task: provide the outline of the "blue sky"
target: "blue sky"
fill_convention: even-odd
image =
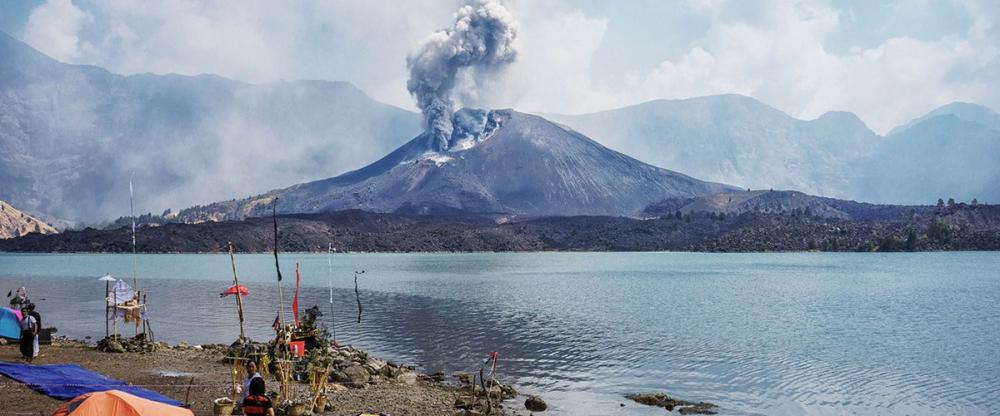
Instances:
[[[519,58],[489,90],[480,92],[472,105],[513,107],[528,111],[574,113],[604,110],[654,99],[732,93],[750,95],[800,118],[814,118],[829,110],[853,111],[880,133],[951,101],[970,101],[1000,109],[1000,2],[992,0],[758,1],[694,0],[689,1],[513,0],[507,3],[518,20]],[[120,73],[211,73],[255,83],[287,79],[322,79],[351,81],[379,100],[413,109],[413,99],[407,95],[405,58],[430,32],[448,26],[459,1],[372,2],[303,0],[292,2],[236,1],[0,0],[0,29],[63,61],[98,65]]]

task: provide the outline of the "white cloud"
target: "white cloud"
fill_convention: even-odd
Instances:
[[[613,97],[601,91],[593,85],[589,76],[592,57],[607,29],[607,20],[589,18],[579,11],[575,11],[543,19],[528,19],[524,22],[518,39],[520,54],[517,61],[509,69],[500,99],[507,106],[517,106],[520,110],[546,112],[575,112],[592,110],[595,101],[614,106]]]
[[[33,9],[23,30],[22,37],[28,44],[57,59],[69,61],[75,60],[92,48],[89,44],[80,40],[78,34],[83,24],[91,19],[91,16],[77,7],[69,0],[50,0]]]
[[[896,37],[870,48],[854,47],[844,56],[833,53],[824,48],[824,42],[839,23],[839,12],[823,2],[774,2],[766,5],[758,5],[760,12],[752,15],[732,14],[728,3],[699,4],[713,19],[707,36],[680,58],[664,62],[633,87],[635,94],[627,101],[638,102],[656,98],[678,98],[730,92],[750,95],[798,117],[814,118],[829,110],[846,110],[856,112],[876,131],[884,132],[940,105],[959,100],[998,106],[997,85],[1000,81],[998,45],[989,39],[996,34],[991,20],[980,14],[967,34],[930,41],[923,41],[908,37]]]
[[[518,40],[522,53],[501,82],[479,95],[482,104],[542,112],[576,113],[602,110],[659,98],[678,98],[725,93],[747,94],[798,117],[811,118],[831,110],[855,111],[876,130],[882,132],[948,102],[958,100],[977,102],[1000,110],[1000,30],[996,27],[1000,9],[994,0],[957,0],[955,10],[968,17],[965,31],[935,37],[898,34],[897,23],[891,38],[871,40],[852,47],[827,48],[833,38],[843,43],[845,27],[859,31],[856,9],[839,9],[822,0],[748,2],[720,0],[698,0],[676,5],[677,12],[705,19],[706,25],[674,40],[607,35],[615,26],[599,5],[558,0],[542,2],[511,0],[521,26]],[[461,0],[380,3],[340,1],[269,2],[265,1],[109,0],[73,4],[68,0],[50,0],[33,11],[21,37],[40,50],[64,61],[98,64],[118,73],[212,73],[253,83],[284,79],[349,80],[382,101],[413,109],[413,99],[405,92],[406,56],[426,35],[448,23]],[[663,44],[672,57],[656,64],[595,65],[598,48],[630,48],[629,42]],[[925,4],[903,0],[885,9],[910,21],[937,18]],[[652,13],[642,20],[617,25],[658,25],[665,19]],[[603,68],[626,68],[621,74],[595,73]],[[628,3],[607,7],[630,7]]]

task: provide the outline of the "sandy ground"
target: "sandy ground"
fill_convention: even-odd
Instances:
[[[226,396],[230,387],[230,366],[221,361],[222,353],[190,349],[163,349],[151,354],[132,353],[114,354],[100,352],[92,347],[76,342],[58,341],[52,346],[42,346],[41,355],[35,360],[34,364],[57,364],[72,363],[120,379],[137,386],[143,386],[191,405],[196,415],[212,415],[212,399]],[[394,416],[411,415],[452,415],[456,394],[449,387],[427,382],[388,382],[361,389],[348,389],[328,394],[335,410],[325,413],[329,415],[354,415],[366,411],[383,412]],[[0,415],[49,415],[64,403],[35,392],[24,385],[0,375]],[[16,345],[2,345],[0,349],[0,361],[20,362],[20,355]],[[276,382],[268,380],[269,389],[276,388]],[[306,385],[300,384],[295,387],[306,392]],[[189,390],[187,384],[196,385]]]

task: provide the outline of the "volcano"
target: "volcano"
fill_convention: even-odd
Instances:
[[[702,196],[737,188],[721,184],[706,182],[675,172],[647,164],[607,148],[578,132],[538,116],[507,110],[462,109],[453,115],[454,132],[444,148],[427,133],[423,133],[379,160],[363,168],[331,178],[296,185],[248,198],[189,208],[180,213],[179,218],[186,222],[232,220],[269,215],[271,202],[278,198],[277,213],[312,213],[354,209],[376,212],[437,215],[500,213],[527,216],[607,215],[614,216],[635,216],[652,203],[669,198]]]

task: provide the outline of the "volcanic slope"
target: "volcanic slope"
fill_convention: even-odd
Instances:
[[[489,111],[464,109],[454,114],[455,130],[445,151],[434,151],[427,134],[422,134],[381,159],[361,169],[331,178],[297,185],[241,200],[234,200],[189,208],[180,212],[179,219],[185,222],[233,220],[270,214],[270,205],[276,196],[278,213],[314,213],[349,209],[414,214],[501,213],[528,216],[606,215],[617,216],[639,215],[648,204],[670,198],[703,196],[736,188],[721,184],[706,182],[675,172],[650,165],[609,149],[582,134],[540,117],[508,110]]]

